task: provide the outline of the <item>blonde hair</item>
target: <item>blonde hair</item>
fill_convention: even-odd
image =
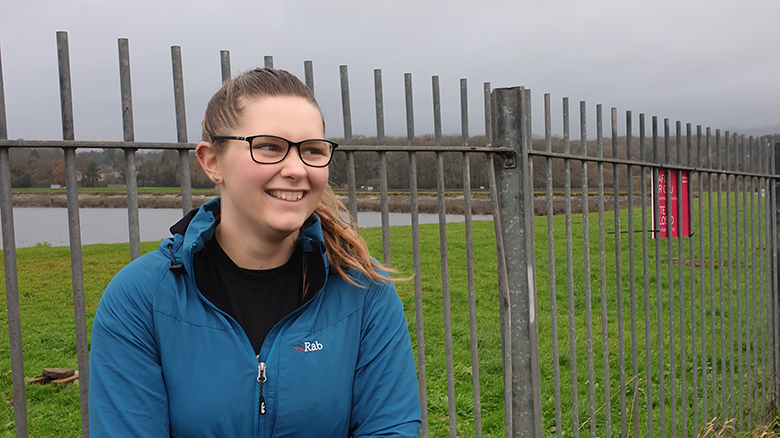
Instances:
[[[259,68],[241,73],[237,77],[227,80],[208,102],[202,125],[202,140],[211,144],[217,154],[223,153],[225,142],[218,140],[212,141],[212,136],[222,134],[230,129],[235,129],[241,122],[241,113],[246,99],[256,99],[272,96],[288,96],[301,97],[321,111],[311,90],[296,77],[287,71],[265,68]],[[345,206],[336,197],[332,189],[328,186],[314,212],[320,219],[328,260],[332,269],[342,278],[353,285],[358,285],[349,274],[350,269],[358,272],[372,281],[389,281],[385,274],[393,271],[384,267],[371,257],[365,242],[359,234]]]

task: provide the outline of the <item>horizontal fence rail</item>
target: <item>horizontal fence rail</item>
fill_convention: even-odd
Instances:
[[[348,68],[339,66],[343,136],[333,171],[347,186],[346,204],[356,226],[359,221],[357,182],[366,170],[356,164],[367,155],[378,180],[381,221],[380,235],[382,264],[415,275],[412,281],[399,285],[416,351],[424,436],[613,436],[693,436],[716,420],[739,432],[769,422],[776,414],[780,364],[777,288],[776,144],[769,137],[753,138],[688,124],[661,122],[653,116],[648,136],[645,115],[626,112],[623,125],[615,108],[609,114],[611,154],[604,147],[602,105],[591,116],[584,101],[579,106],[580,147],[572,150],[568,98],[562,99],[562,137],[553,137],[551,95],[544,95],[544,137],[533,137],[531,91],[523,88],[492,90],[490,83],[483,83],[485,131],[484,143],[469,145],[468,80],[460,79],[460,144],[443,146],[439,76],[431,77],[433,145],[421,145],[415,133],[412,74],[404,74],[406,145],[386,145],[382,70],[373,70],[377,145],[354,144]],[[187,139],[181,48],[171,47],[177,142],[135,142],[128,40],[118,40],[123,141],[81,141],[74,138],[67,32],[57,33],[63,130],[63,140],[8,140],[0,63],[0,198],[15,436],[35,435],[28,426],[22,335],[28,331],[21,309],[17,274],[9,152],[16,149],[62,148],[66,165],[68,218],[82,435],[88,437],[88,321],[94,316],[85,299],[76,160],[77,149],[122,149],[125,165],[130,261],[141,256],[138,208],[137,150],[176,150],[183,214],[193,207],[189,152],[197,145]],[[411,227],[390,231],[388,176],[398,155],[408,188]],[[419,180],[433,177],[438,215],[438,241],[430,240],[419,220]],[[472,222],[472,190],[479,173],[485,172],[494,222],[488,231]],[[447,224],[448,187],[462,189],[463,225]],[[683,217],[686,203],[690,235],[660,239],[661,225]],[[220,66],[223,81],[231,77],[230,52],[221,51]],[[311,61],[304,62],[305,84],[314,90],[314,71]],[[659,205],[659,189],[683,194]],[[432,157],[433,167],[421,168],[422,159]],[[273,57],[265,56],[264,66],[273,66]],[[658,184],[674,178],[676,186]],[[38,354],[25,350],[36,364]],[[593,125],[596,139],[587,137]],[[487,275],[476,267],[489,266]]]

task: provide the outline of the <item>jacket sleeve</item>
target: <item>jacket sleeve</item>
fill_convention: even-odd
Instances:
[[[408,329],[401,302],[392,283],[385,282],[372,286],[368,294],[363,317],[363,327],[353,390],[353,402],[350,429],[354,438],[373,437],[419,437],[421,425],[419,395],[415,365]]]
[[[134,275],[129,274],[130,269],[126,268],[109,283],[97,310],[92,329],[89,392],[90,433],[93,438],[112,437],[170,437],[168,404],[154,329],[152,301],[154,284],[139,278],[153,276],[149,271],[139,276],[137,268]]]

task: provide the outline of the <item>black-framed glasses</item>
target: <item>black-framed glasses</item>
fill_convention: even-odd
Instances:
[[[249,145],[250,155],[253,161],[260,164],[275,164],[284,160],[293,146],[297,147],[299,156],[303,163],[312,167],[327,167],[333,156],[333,151],[338,147],[337,143],[322,139],[309,139],[298,142],[293,142],[280,137],[269,135],[259,135],[244,137],[215,135],[211,137],[212,141],[220,139],[227,140],[236,140],[247,141]]]

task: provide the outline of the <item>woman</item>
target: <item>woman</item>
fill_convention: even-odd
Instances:
[[[219,188],[220,197],[193,211],[171,229],[175,237],[164,240],[159,249],[132,262],[111,281],[102,298],[93,324],[90,376],[90,427],[92,437],[418,437],[420,428],[419,399],[411,345],[402,306],[386,271],[369,256],[364,240],[340,217],[344,209],[328,185],[328,165],[337,144],[324,140],[324,121],[311,91],[294,76],[282,70],[255,69],[226,82],[209,102],[203,122],[203,136],[195,151],[203,170]]]

